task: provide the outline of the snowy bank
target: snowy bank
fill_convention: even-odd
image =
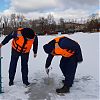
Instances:
[[[9,80],[8,79],[8,72],[10,60],[11,52],[11,41],[3,47],[2,48],[2,58],[3,56],[2,63],[2,81],[3,89],[4,93],[0,94],[0,100],[43,100],[99,100],[99,84],[99,43],[100,43],[99,39],[100,33],[95,33],[91,34],[85,33],[76,33],[72,35],[64,35],[73,39],[79,43],[82,49],[83,55],[84,60],[83,63],[79,64],[77,69],[75,81],[73,86],[71,89],[70,93],[63,96],[58,95],[55,93],[55,89],[62,86],[61,80],[63,79],[63,76],[59,67],[59,62],[61,57],[54,57],[51,65],[52,69],[50,72],[50,74],[49,79],[47,75],[46,76],[44,65],[45,67],[45,62],[47,55],[43,50],[43,46],[44,44],[49,42],[49,41],[59,35],[51,36],[38,36],[39,38],[39,45],[37,58],[35,58],[33,57],[33,53],[31,50],[29,61],[29,80],[32,84],[30,87],[26,88],[23,86],[21,78],[21,68],[20,59],[19,59],[16,72],[15,81],[15,85],[10,87],[8,85]],[[4,37],[3,35],[1,38],[0,36],[0,41],[2,41]]]

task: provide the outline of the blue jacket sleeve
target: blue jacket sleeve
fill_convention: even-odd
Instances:
[[[77,62],[82,62],[83,61],[82,52],[80,46],[78,44],[77,48],[76,53]]]
[[[17,36],[17,34],[13,32],[11,33],[5,37],[3,41],[2,42],[1,41],[2,45],[4,45],[9,42],[12,38],[16,38]]]
[[[54,56],[50,54],[49,54],[46,60],[45,68],[49,68],[49,67],[51,64],[52,60]]]
[[[37,54],[38,46],[38,37],[36,35],[34,41],[33,46],[33,50],[34,54]]]

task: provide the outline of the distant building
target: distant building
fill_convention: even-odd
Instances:
[[[85,26],[85,24],[81,24],[77,23],[68,22],[66,23],[65,24],[65,30],[69,32],[73,32],[71,33],[76,32],[83,31],[83,30]]]

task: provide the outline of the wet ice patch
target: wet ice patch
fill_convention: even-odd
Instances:
[[[40,81],[35,84],[31,85],[30,89],[29,87],[30,94],[29,92],[30,97],[29,100],[52,100],[49,98],[51,98],[49,94],[50,93],[54,93],[55,95],[55,86],[56,88],[55,80],[53,78],[46,77],[42,78],[41,80],[38,80]]]
[[[63,86],[63,82],[62,84],[61,82],[63,78],[64,77],[60,77],[54,76],[52,77],[43,77],[36,82],[38,83],[31,85],[31,86],[28,91],[29,91],[29,100],[67,100],[65,99],[69,100],[73,100],[74,97],[75,99],[76,100],[87,100],[85,99],[90,100],[88,99],[93,100],[98,100],[99,96],[98,89],[98,82],[96,82],[96,80],[91,76],[84,76],[77,78],[76,77],[73,85],[70,90],[70,93],[62,95],[58,95],[55,91],[57,87],[58,88],[59,86],[59,88]],[[55,79],[57,78],[58,80]]]

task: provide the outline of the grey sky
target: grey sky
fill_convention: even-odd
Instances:
[[[77,17],[86,16],[88,15],[96,12],[99,11],[99,0],[11,0],[10,6],[9,9],[5,10],[4,13],[13,13],[11,12],[21,13],[25,14],[27,16],[32,17],[33,14],[34,17],[38,17],[44,15],[44,16],[48,14],[49,13],[55,14],[53,15],[56,17],[67,17],[65,16],[72,17]]]
[[[99,1],[97,0],[40,0],[42,1],[38,0],[12,0],[12,5],[15,9],[16,11],[21,12],[19,11],[24,12],[29,12],[36,11],[41,12],[56,11],[63,10],[61,11],[72,8],[73,9],[81,9],[91,11],[91,10],[96,8],[99,7]]]

